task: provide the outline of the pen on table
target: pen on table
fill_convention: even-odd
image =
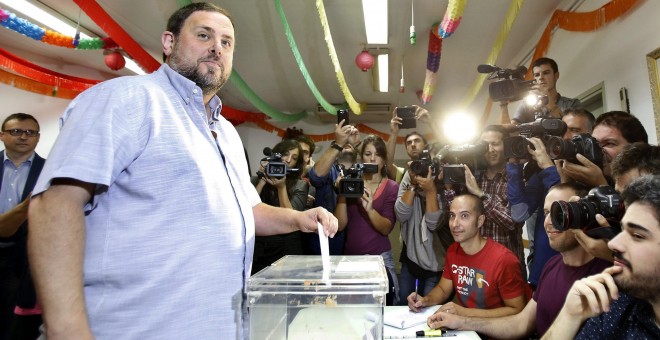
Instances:
[[[447,335],[445,330],[437,329],[435,330],[417,331],[416,334],[417,337],[442,337]]]

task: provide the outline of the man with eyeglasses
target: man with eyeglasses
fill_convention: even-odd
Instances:
[[[10,334],[24,338],[36,338],[41,321],[40,310],[36,308],[34,291],[29,274],[26,249],[27,233],[27,214],[31,192],[42,169],[45,160],[35,152],[40,137],[38,121],[32,116],[24,113],[15,113],[8,116],[1,125],[0,137],[6,149],[0,152],[0,214],[0,340]]]

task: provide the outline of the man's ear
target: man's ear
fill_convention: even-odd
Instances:
[[[559,72],[555,72],[555,80],[558,80],[560,75],[560,73]]]
[[[478,219],[478,228],[481,228],[483,225],[485,221],[485,215],[483,214],[481,214]]]
[[[169,56],[172,52],[174,47],[174,34],[168,31],[164,31],[161,38],[163,48],[163,52],[165,56]]]

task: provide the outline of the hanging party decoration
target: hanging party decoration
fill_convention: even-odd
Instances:
[[[355,62],[358,68],[365,72],[372,68],[375,62],[375,58],[365,49],[355,57]]]
[[[56,46],[84,50],[103,49],[116,48],[117,44],[109,38],[94,38],[80,39],[79,32],[77,32],[75,37],[67,36],[58,32],[43,28],[25,19],[17,17],[15,14],[0,7],[0,25],[33,39],[39,41]]]
[[[319,103],[327,112],[336,115],[338,108],[329,103],[321,94],[312,79],[302,59],[302,57],[295,41],[281,4],[281,0],[275,0],[275,4],[288,41],[294,57],[303,76],[308,86]]]
[[[457,29],[465,9],[467,0],[449,0],[448,6],[443,19],[441,23],[433,25],[431,31],[428,48],[427,63],[427,67],[421,100],[423,104],[429,103],[435,90],[437,79],[437,74],[441,57],[442,40],[452,35]]]
[[[73,0],[85,14],[86,14],[110,36],[115,40],[128,55],[132,57],[134,61],[149,73],[155,71],[160,67],[160,63],[142,48],[123,28],[114,21],[96,1],[92,0]]]
[[[411,23],[409,35],[410,41],[410,45],[415,45],[416,41],[416,35],[414,23],[414,0],[411,0]]]
[[[289,114],[278,111],[261,99],[245,82],[235,70],[233,70],[230,79],[231,82],[247,100],[259,110],[275,120],[285,122],[294,122],[306,117],[306,110],[295,114]]]
[[[568,31],[577,32],[589,32],[594,31],[629,12],[632,8],[640,2],[640,0],[612,0],[598,9],[588,12],[573,12],[558,10],[554,12],[539,40],[530,63],[526,77],[527,79],[531,79],[533,69],[532,64],[536,59],[546,55],[550,42],[551,35],[555,30],[558,27]]]
[[[1,48],[0,49],[0,67],[7,69],[15,73],[20,74],[30,79],[46,84],[76,91],[82,91],[87,89],[100,82],[100,81],[76,77],[63,74],[52,71],[23,59]]]
[[[444,39],[452,35],[457,29],[462,19],[463,14],[465,9],[467,0],[449,0],[448,6],[441,24],[433,29],[434,34],[440,38]]]
[[[123,56],[122,53],[117,50],[112,51],[112,52],[105,54],[105,58],[104,56],[106,66],[107,66],[112,70],[116,71],[121,69],[125,67],[126,61]]]
[[[349,90],[340,65],[330,31],[329,25],[325,11],[323,0],[316,0],[317,9],[323,30],[326,43],[332,63],[334,67],[338,83],[346,101],[354,114],[358,115],[362,114],[365,105],[357,102],[354,98]]]
[[[525,1],[526,0],[512,0],[505,18],[500,27],[498,34],[486,60],[483,64],[491,65],[495,65],[498,57],[517,17]],[[463,107],[469,106],[476,96],[485,82],[488,75],[479,73],[469,90],[463,101]]]
[[[19,89],[42,95],[55,97],[69,100],[75,98],[81,91],[72,90],[64,88],[60,88],[57,86],[53,86],[42,82],[30,79],[4,70],[0,70],[0,82],[1,82]]]

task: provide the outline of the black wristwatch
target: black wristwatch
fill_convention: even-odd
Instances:
[[[339,151],[339,152],[343,151],[343,147],[336,143],[336,141],[334,141],[330,144],[330,148],[331,147]]]
[[[484,201],[490,197],[490,195],[488,193],[484,192],[482,196],[478,197],[483,201]]]

